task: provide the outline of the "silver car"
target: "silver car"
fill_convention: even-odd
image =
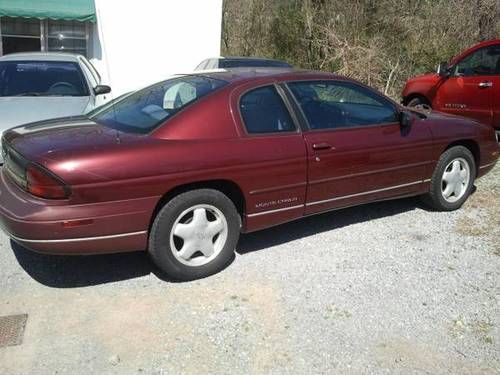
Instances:
[[[91,63],[84,56],[61,53],[19,53],[4,56],[0,58],[0,134],[12,127],[22,124],[60,117],[82,115],[103,104],[107,101],[112,88],[101,84],[101,77]],[[3,164],[3,155],[0,161]]]

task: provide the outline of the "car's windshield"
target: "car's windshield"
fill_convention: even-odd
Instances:
[[[73,62],[45,61],[5,61],[0,63],[0,96],[4,97],[23,96],[89,96],[88,89],[81,71],[77,63]]]
[[[182,76],[159,83],[121,98],[90,113],[89,118],[98,123],[121,131],[144,134],[150,132],[174,114],[189,104],[221,87],[227,85],[225,81],[199,76]]]

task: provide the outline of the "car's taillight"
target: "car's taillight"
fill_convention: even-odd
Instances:
[[[32,164],[29,164],[26,169],[26,190],[33,195],[47,199],[64,199],[69,197],[70,193],[69,187],[67,186],[60,180],[49,172]]]

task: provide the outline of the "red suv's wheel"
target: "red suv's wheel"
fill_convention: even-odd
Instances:
[[[426,106],[430,108],[431,108],[431,106],[429,102],[423,97],[419,96],[415,96],[408,101],[406,105],[408,107]]]

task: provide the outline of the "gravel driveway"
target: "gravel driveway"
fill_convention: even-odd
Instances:
[[[462,210],[451,213],[428,212],[415,198],[379,203],[325,214],[242,237],[235,262],[222,273],[200,281],[188,283],[170,283],[162,280],[144,254],[80,257],[52,257],[37,255],[11,244],[5,235],[0,235],[0,315],[29,314],[22,345],[0,348],[0,374],[149,374],[264,373],[289,374],[321,373],[482,374],[500,374],[500,165],[493,172],[477,182],[477,191]]]

